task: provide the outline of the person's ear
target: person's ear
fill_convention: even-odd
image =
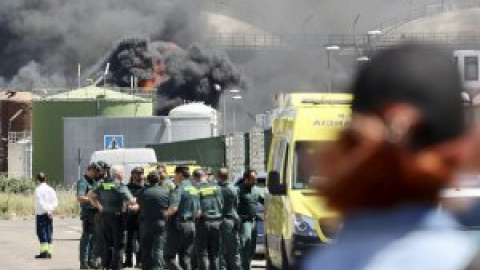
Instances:
[[[392,143],[398,145],[403,145],[408,146],[413,129],[420,123],[421,119],[421,115],[417,108],[407,104],[398,103],[387,106],[383,111],[383,116],[385,123],[387,131],[387,140]]]

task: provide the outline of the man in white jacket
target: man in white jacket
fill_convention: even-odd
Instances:
[[[55,190],[50,186],[46,182],[46,178],[45,174],[41,172],[36,177],[38,184],[35,190],[35,201],[36,223],[36,227],[37,235],[39,239],[40,243],[40,253],[34,257],[37,259],[50,259],[52,256],[52,244],[53,222],[53,213],[55,209],[58,205],[58,201]]]

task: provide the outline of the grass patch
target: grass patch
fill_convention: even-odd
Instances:
[[[0,219],[30,218],[34,216],[35,203],[33,193],[29,192],[27,193],[0,193]],[[78,215],[78,205],[76,199],[76,194],[74,190],[57,190],[57,196],[59,201],[59,205],[55,212],[55,216],[68,217],[74,217]]]

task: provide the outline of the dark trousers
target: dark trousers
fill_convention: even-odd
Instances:
[[[95,254],[97,254],[97,258],[99,255],[101,260],[106,249],[105,248],[103,234],[103,228],[102,215],[100,212],[96,211],[94,217],[94,224],[95,236],[96,234],[94,249],[95,247]]]
[[[257,233],[256,222],[254,221],[244,221],[240,233],[241,252],[242,268],[245,270],[249,270],[251,266],[251,262],[255,254],[256,244]]]
[[[141,235],[140,240],[140,247],[142,251],[141,257],[142,269],[147,270],[159,270],[164,268],[164,250],[166,238],[166,227],[165,220],[142,220],[140,223],[140,231]]]
[[[102,258],[102,264],[104,268],[111,269],[115,270],[122,269],[122,261],[125,243],[124,242],[124,218],[121,213],[102,213],[103,243],[104,247],[103,248],[104,250]]]
[[[167,237],[164,256],[167,269],[176,270],[191,270],[191,255],[194,248],[195,234],[195,224],[191,221],[187,221],[183,222],[171,220],[167,225]],[[179,264],[176,263],[175,258],[178,253],[179,259]]]
[[[240,245],[239,232],[236,226],[236,220],[232,219],[225,218],[220,227],[221,239],[221,264],[220,268],[223,270],[241,270],[242,268],[240,252]]]
[[[52,242],[53,224],[53,220],[46,214],[42,214],[44,215],[36,215],[36,230],[39,241],[42,244],[51,244]]]
[[[125,253],[127,258],[131,260],[133,253],[137,253],[137,259],[138,261],[141,256],[139,243],[140,237],[139,227],[138,214],[127,214],[126,217],[126,242]]]
[[[220,227],[221,221],[209,221],[207,220],[198,222],[196,228],[196,248],[198,267],[199,270],[219,270],[219,259],[220,237]]]
[[[79,256],[80,264],[84,265],[95,262],[98,256],[96,244],[95,229],[95,210],[84,210],[81,215],[82,225],[82,234],[80,239],[79,252]]]

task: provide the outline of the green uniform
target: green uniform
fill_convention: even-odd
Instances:
[[[263,198],[261,194],[259,189],[255,186],[250,187],[242,183],[238,190],[239,203],[238,208],[238,213],[242,221],[242,227],[240,233],[242,268],[245,270],[249,270],[251,262],[255,254],[256,242],[257,235],[256,222],[257,216],[256,211],[257,207],[257,203],[263,203]]]
[[[122,212],[125,200],[126,201],[133,199],[133,198],[127,187],[118,181],[107,179],[92,191],[98,196],[98,199],[103,209],[101,215],[102,222],[104,251],[102,258],[102,264],[104,268],[117,270],[122,268],[122,262],[124,245],[124,220]]]
[[[137,265],[140,260],[141,256],[141,250],[139,246],[140,233],[139,229],[138,212],[132,211],[127,211],[125,222],[126,230],[126,236],[125,259],[125,263],[131,266],[133,258],[133,253],[136,253]],[[144,187],[140,184],[134,183],[128,183],[127,187],[133,196],[137,197],[138,192]]]
[[[164,265],[163,250],[164,252],[166,233],[166,219],[163,213],[169,208],[169,191],[162,186],[154,185],[142,189],[138,194],[137,198],[140,209],[140,232],[141,234],[140,241],[142,253],[141,262],[144,270],[158,270],[163,269]]]
[[[238,191],[236,187],[229,182],[219,181],[223,202],[222,214],[223,220],[220,227],[222,256],[220,256],[220,269],[235,270],[242,270],[240,253],[239,226],[239,217],[237,212],[238,202]]]
[[[164,256],[168,269],[180,269],[191,270],[191,255],[194,247],[195,233],[195,226],[194,221],[195,215],[199,209],[199,202],[198,191],[192,184],[190,180],[183,180],[182,184],[176,188],[171,197],[171,207],[176,207],[178,210],[175,216],[171,217],[167,225],[167,236],[165,252],[165,256]],[[175,258],[178,253],[180,266],[175,262]]]
[[[103,256],[105,248],[104,249],[103,232],[101,213],[97,210],[96,212],[95,210],[94,221],[94,228],[96,237],[95,240],[95,250],[96,254],[100,257],[100,266],[101,264],[101,259]],[[102,179],[95,181],[92,186],[92,191],[100,186],[103,181]],[[97,261],[97,266],[98,264],[98,259]]]
[[[202,214],[196,225],[196,251],[198,266],[199,270],[215,270],[219,269],[220,228],[222,217],[222,198],[220,188],[206,181],[199,182],[198,188],[200,203],[200,207]]]
[[[93,265],[97,263],[96,262],[98,255],[98,250],[96,246],[95,239],[95,218],[96,210],[88,201],[80,203],[81,210],[82,230],[82,234],[80,239],[79,250],[79,255],[80,265],[83,266]],[[76,187],[77,191],[77,196],[86,196],[92,188],[94,180],[86,175],[84,175],[77,183]]]

